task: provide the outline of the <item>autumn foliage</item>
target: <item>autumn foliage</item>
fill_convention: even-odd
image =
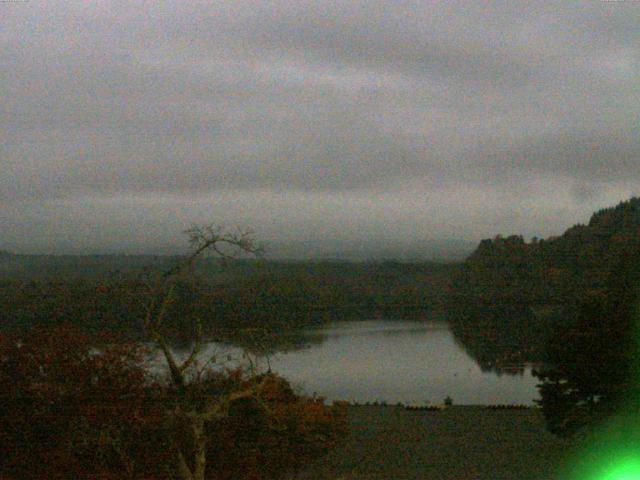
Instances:
[[[210,428],[210,437],[216,440],[210,444],[207,456],[211,465],[207,478],[223,480],[240,479],[262,479],[281,478],[286,474],[297,470],[311,459],[318,457],[337,445],[345,431],[345,408],[325,406],[321,400],[298,397],[284,379],[268,374],[265,379],[259,378],[262,387],[255,397],[238,402],[232,407],[228,417]]]
[[[281,477],[336,445],[344,432],[345,412],[337,407],[325,406],[321,401],[296,395],[285,380],[271,374],[251,378],[239,370],[231,372],[213,372],[179,392],[168,385],[149,380],[144,363],[147,352],[140,344],[119,342],[104,336],[87,336],[74,327],[62,325],[48,328],[42,327],[20,337],[0,336],[0,446],[0,479],[127,478],[146,479],[173,478],[175,470],[175,449],[189,450],[188,436],[181,437],[180,424],[170,413],[176,403],[214,397],[223,391],[244,390],[251,384],[258,386],[253,395],[243,397],[232,403],[227,417],[208,426],[207,479],[272,479]]]
[[[132,447],[145,444],[145,449],[152,448],[145,442],[154,437],[151,432],[161,424],[161,408],[152,401],[154,389],[146,383],[142,360],[143,353],[139,346],[113,343],[106,338],[94,341],[74,328],[64,325],[51,328],[37,328],[30,335],[20,338],[3,336],[0,345],[0,380],[3,409],[0,414],[0,458],[1,472],[9,478],[60,478],[81,477],[89,473],[105,478],[115,478],[109,472],[120,472],[132,477],[140,460],[149,453]]]

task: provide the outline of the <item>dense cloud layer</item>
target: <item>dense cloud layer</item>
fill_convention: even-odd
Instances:
[[[557,233],[576,221],[585,221],[592,210],[637,193],[640,180],[640,31],[637,25],[640,3],[631,1],[541,2],[432,2],[409,0],[174,2],[109,1],[75,2],[0,2],[0,165],[0,220],[3,224],[1,243],[16,250],[67,251],[159,248],[179,244],[179,232],[190,223],[210,220],[253,225],[262,237],[273,240],[328,238],[355,241],[378,238],[386,242],[419,242],[425,239],[462,238],[474,240],[500,232],[542,236]]]

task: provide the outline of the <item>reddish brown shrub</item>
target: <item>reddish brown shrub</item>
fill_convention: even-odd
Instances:
[[[249,391],[254,393],[232,401],[226,418],[208,425],[207,478],[220,480],[249,478],[256,479],[273,479],[281,477],[335,446],[345,432],[345,408],[325,406],[321,401],[296,395],[286,380],[271,374],[252,378],[245,378],[241,371],[211,373],[177,391],[164,385],[149,383],[143,363],[144,351],[139,345],[115,342],[111,339],[90,337],[71,326],[64,325],[39,329],[19,338],[0,334],[0,479],[65,479],[72,478],[127,479],[157,479],[175,477],[176,448],[189,452],[189,437],[170,413],[175,405],[202,407],[200,403],[213,401],[230,392]]]
[[[155,402],[153,393],[159,390],[147,384],[142,361],[142,349],[137,345],[107,342],[107,338],[91,339],[72,326],[64,325],[48,328],[37,328],[31,334],[18,338],[3,336],[0,342],[0,402],[3,406],[0,415],[0,474],[15,478],[28,479],[85,477],[89,474],[108,478],[112,472],[122,478],[132,477],[145,468],[139,460],[148,458],[150,451],[141,451],[138,446],[153,438],[152,432],[160,429],[162,418],[159,400]],[[150,463],[157,464],[157,453]]]

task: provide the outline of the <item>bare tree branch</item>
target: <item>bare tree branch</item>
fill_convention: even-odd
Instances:
[[[201,323],[202,322],[198,321],[197,328],[197,335],[196,333],[195,343],[189,356],[179,367],[180,371],[183,372],[189,368],[197,358],[201,350],[202,344],[202,332]]]
[[[188,358],[179,364],[164,335],[162,326],[172,306],[176,300],[176,290],[177,282],[182,275],[193,274],[195,262],[211,251],[218,259],[229,260],[243,254],[258,256],[263,254],[265,248],[256,242],[253,231],[246,229],[227,230],[222,226],[212,224],[203,226],[194,225],[186,231],[191,249],[190,253],[181,258],[176,265],[170,268],[159,277],[154,285],[144,278],[142,282],[148,291],[140,300],[143,305],[144,315],[143,324],[146,334],[156,343],[163,355],[168,366],[172,385],[182,390],[186,387],[187,380],[185,373],[196,361],[202,349],[203,337],[201,320],[197,320],[194,345]],[[168,414],[173,422],[185,422],[191,431],[193,443],[192,462],[188,461],[183,451],[176,445],[177,474],[184,480],[204,480],[206,469],[206,424],[223,418],[227,415],[232,402],[241,398],[255,396],[258,386],[254,382],[252,386],[214,399],[199,407],[190,407],[186,413],[180,403]],[[204,370],[197,368],[195,381],[199,381]],[[204,365],[208,366],[212,358]]]

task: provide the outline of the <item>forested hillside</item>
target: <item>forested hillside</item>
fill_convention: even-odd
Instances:
[[[211,259],[202,262],[195,271],[201,283],[183,282],[176,290],[176,297],[168,313],[168,324],[172,325],[171,337],[176,340],[189,336],[194,327],[192,320],[198,318],[207,334],[232,340],[248,341],[247,330],[269,336],[270,342],[286,342],[289,347],[298,345],[297,328],[320,321],[382,315],[392,318],[421,317],[428,311],[442,307],[446,299],[446,285],[457,264],[384,262],[370,263],[330,262],[279,262],[244,259],[222,264]],[[134,335],[144,314],[140,300],[150,294],[148,283],[161,272],[170,268],[180,257],[128,256],[32,256],[7,254],[0,261],[0,331],[28,330],[37,325],[73,323],[89,331],[114,330],[126,336]]]
[[[526,242],[522,236],[497,237],[493,239],[483,240],[453,279],[448,311],[456,333],[471,353],[487,368],[502,364],[542,360],[545,340],[557,320],[572,315],[576,306],[586,298],[595,298],[605,295],[610,276],[620,267],[621,262],[640,246],[640,198],[633,198],[614,207],[604,209],[594,213],[587,225],[575,225],[560,236]]]

